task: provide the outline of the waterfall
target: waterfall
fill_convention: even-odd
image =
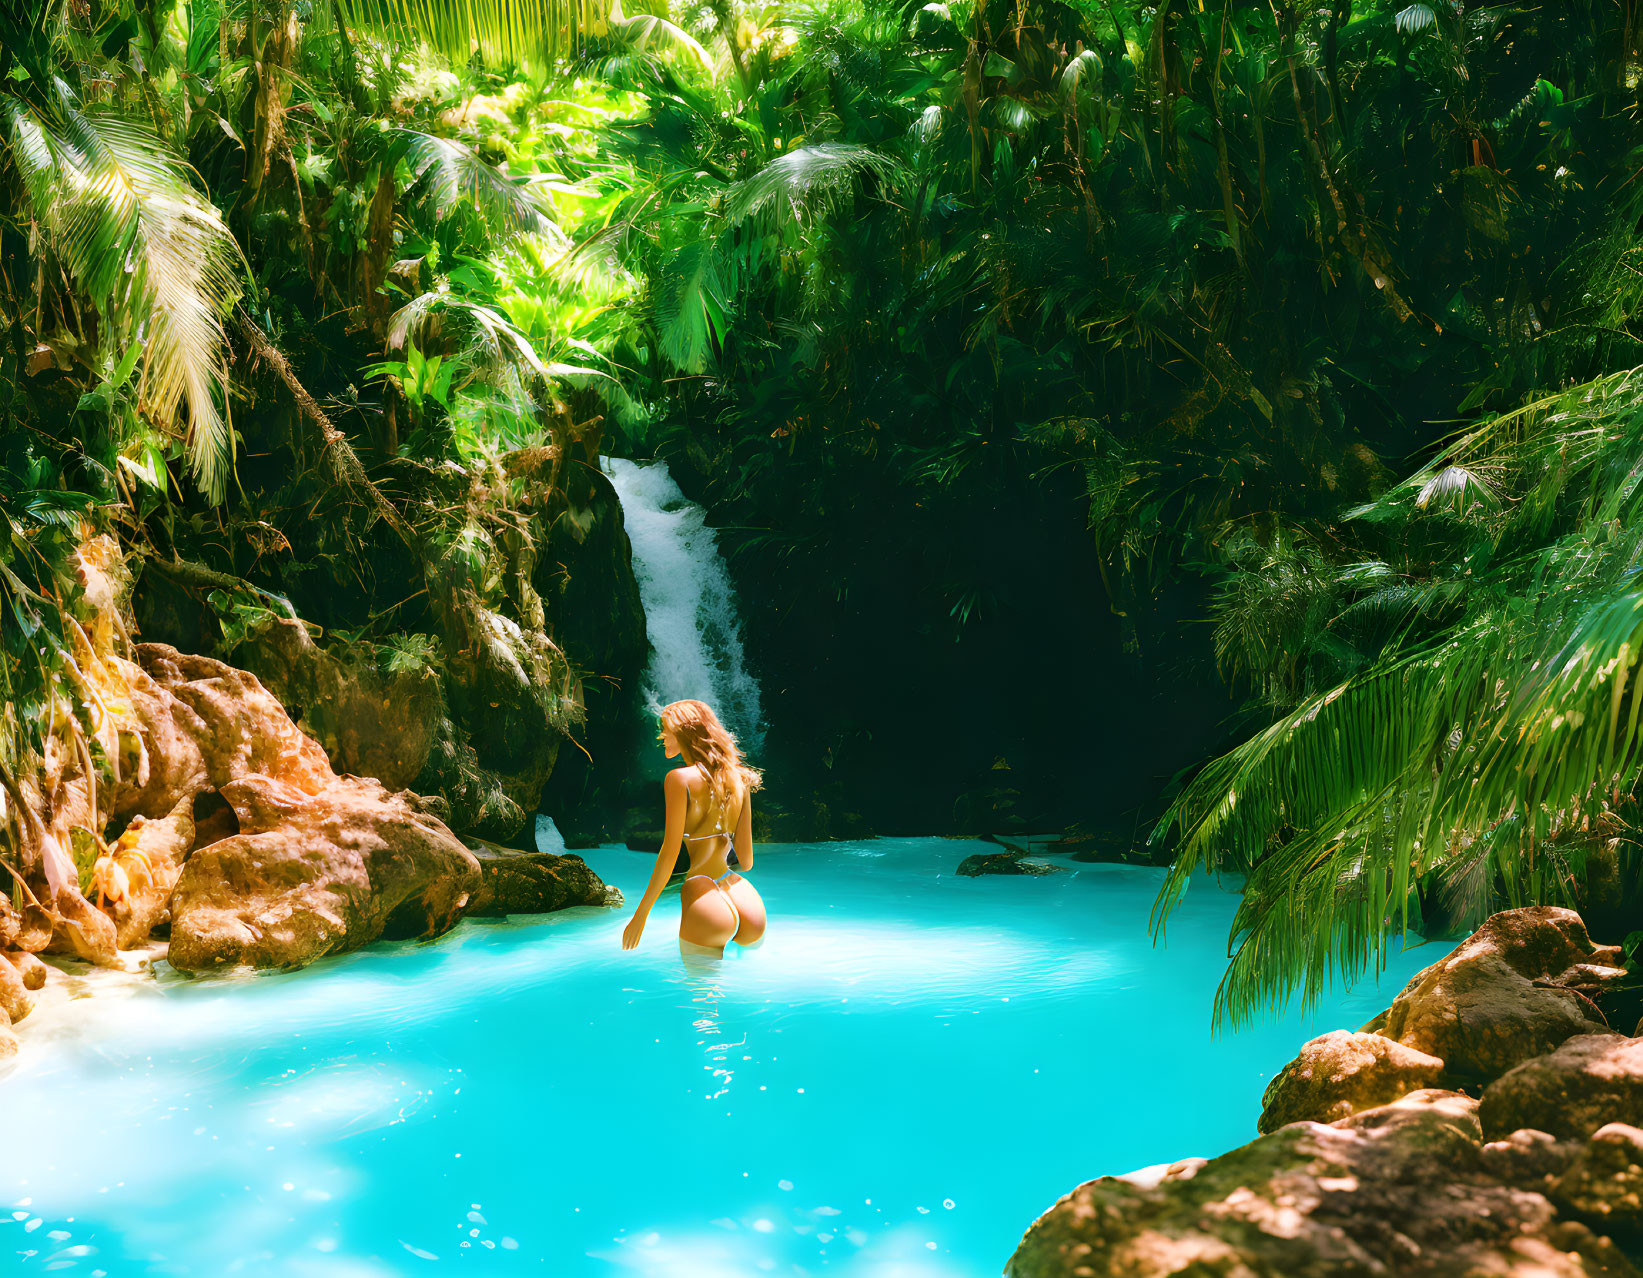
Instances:
[[[746,749],[757,750],[762,733],[759,686],[745,668],[735,594],[713,530],[706,524],[703,509],[686,499],[662,461],[640,464],[619,457],[603,461],[621,502],[652,650],[642,687],[651,711],[687,697],[709,703]]]

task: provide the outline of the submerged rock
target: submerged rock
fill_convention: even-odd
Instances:
[[[1187,1274],[1321,1278],[1355,1275],[1443,1276],[1470,1274],[1634,1275],[1638,1272],[1612,1242],[1578,1222],[1562,1219],[1546,1196],[1495,1183],[1483,1168],[1476,1102],[1456,1092],[1423,1090],[1332,1124],[1294,1123],[1216,1159],[1177,1164],[1150,1184],[1108,1177],[1086,1183],[1057,1202],[1028,1231],[1005,1270],[1009,1278],[1147,1278]]]
[[[964,859],[957,868],[957,873],[964,876],[999,875],[1044,875],[1062,871],[1064,867],[1026,859],[1022,852],[1005,852],[1007,853],[975,854]]]
[[[1274,1078],[1265,1092],[1258,1130],[1266,1134],[1297,1120],[1333,1122],[1357,1112],[1395,1101],[1403,1095],[1436,1085],[1445,1068],[1442,1060],[1376,1034],[1336,1030],[1305,1043],[1297,1057]]]
[[[623,899],[620,891],[605,884],[580,856],[514,850],[479,840],[469,840],[469,849],[477,858],[482,876],[463,913],[478,917],[544,913],[577,906],[621,906]]]
[[[1489,1082],[1525,1061],[1550,1051],[1571,1037],[1607,1027],[1591,999],[1570,986],[1587,986],[1609,974],[1620,976],[1618,948],[1594,946],[1579,915],[1568,909],[1544,907],[1511,910],[1494,915],[1448,956],[1414,976],[1383,1016],[1363,1027],[1444,1061],[1447,1080],[1469,1083]]]

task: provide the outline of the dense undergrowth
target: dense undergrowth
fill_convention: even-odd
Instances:
[[[88,618],[74,557],[89,533],[111,530],[128,555],[140,632],[256,669],[344,764],[443,796],[458,829],[511,838],[547,792],[565,825],[620,838],[644,636],[599,456],[662,457],[722,529],[765,691],[772,810],[787,835],[1119,826],[1128,832],[1170,800],[1160,855],[1180,853],[1164,906],[1198,864],[1251,873],[1223,1006],[1235,1015],[1373,963],[1404,922],[1458,927],[1499,902],[1582,899],[1596,873],[1627,882],[1634,802],[1636,388],[1641,80],[1636,15],[1612,3],[1012,4],[691,4],[644,15],[540,3],[498,27],[492,6],[261,0],[8,4],[0,12],[0,313],[6,424],[0,445],[9,863],[27,881],[26,775],[53,751],[99,751],[75,618]],[[348,754],[363,702],[392,707],[376,728],[421,744],[390,759]],[[1204,755],[1255,733],[1194,776]]]

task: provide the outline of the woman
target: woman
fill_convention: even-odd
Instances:
[[[680,940],[682,953],[719,952],[732,939],[744,946],[755,944],[765,932],[766,916],[762,900],[754,887],[727,863],[734,849],[740,871],[753,868],[750,793],[762,783],[761,774],[743,763],[735,741],[706,703],[684,699],[661,709],[659,736],[666,758],[683,757],[684,765],[669,772],[663,782],[667,821],[662,844],[645,893],[623,935],[623,949],[637,947],[650,911],[673,871],[682,840],[689,851],[689,874],[681,886]]]

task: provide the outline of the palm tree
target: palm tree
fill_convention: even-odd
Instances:
[[[1643,595],[1635,576],[1643,545],[1638,469],[1643,463],[1643,368],[1613,375],[1534,401],[1463,436],[1430,465],[1349,517],[1363,545],[1393,552],[1330,572],[1316,557],[1305,581],[1275,557],[1250,569],[1265,582],[1268,615],[1275,597],[1330,596],[1286,637],[1291,649],[1360,647],[1360,670],[1308,691],[1293,709],[1200,772],[1172,804],[1157,833],[1177,832],[1176,859],[1154,913],[1159,932],[1196,871],[1232,870],[1249,876],[1232,928],[1232,960],[1217,997],[1217,1017],[1239,1018],[1283,1004],[1297,984],[1310,1006],[1334,978],[1349,981],[1385,963],[1389,943],[1425,910],[1469,926],[1498,905],[1575,904],[1586,857],[1633,826],[1643,750],[1637,682],[1643,657]],[[1378,621],[1365,649],[1364,617]]]
[[[184,162],[149,127],[115,110],[87,108],[59,72],[58,57],[65,5],[59,0],[38,6],[10,0],[0,12],[0,129],[24,214],[39,230],[43,247],[102,320],[96,357],[99,375],[118,365],[127,350],[140,349],[138,400],[143,412],[162,429],[177,422],[186,434],[192,473],[212,502],[224,499],[232,468],[233,436],[227,421],[226,338],[221,319],[239,293],[240,252],[215,206],[193,186]]]

